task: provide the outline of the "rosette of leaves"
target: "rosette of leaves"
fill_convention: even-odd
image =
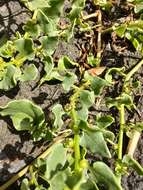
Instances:
[[[22,68],[22,67],[26,60],[33,60],[34,58],[34,52],[33,41],[30,39],[21,38],[13,41],[9,41],[4,45],[0,48],[0,89],[3,90],[10,90],[10,89],[15,87],[16,86],[18,81],[26,81],[35,80],[38,74],[38,71],[35,65],[34,64],[30,64],[25,67],[25,69]]]

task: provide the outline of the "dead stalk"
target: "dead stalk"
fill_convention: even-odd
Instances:
[[[130,139],[127,147],[127,154],[131,156],[132,158],[134,154],[137,147],[138,142],[140,138],[141,133],[138,131],[134,131],[133,137]]]
[[[100,25],[101,27],[98,28],[98,32],[97,41],[97,57],[100,61],[101,56],[101,52],[102,44],[101,39],[102,31],[102,14],[100,10],[98,10],[98,25]]]
[[[97,11],[96,13],[94,13],[87,15],[82,15],[82,19],[85,20],[89,20],[87,19],[93,18],[98,16],[98,15]]]

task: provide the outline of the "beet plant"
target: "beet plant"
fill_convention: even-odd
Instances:
[[[87,3],[83,0],[74,0],[70,2],[70,9],[64,13],[64,0],[21,0],[33,15],[24,26],[24,34],[17,33],[14,39],[8,42],[0,48],[1,62],[1,74],[0,89],[8,90],[14,87],[18,81],[22,82],[36,78],[37,70],[34,64],[30,64],[24,68],[25,62],[34,62],[36,57],[41,63],[42,61],[45,73],[38,83],[38,86],[55,81],[61,84],[63,91],[67,97],[64,104],[58,102],[54,104],[50,110],[49,122],[45,119],[47,116],[41,108],[28,100],[15,100],[0,108],[0,112],[1,116],[9,116],[11,119],[16,130],[29,132],[34,141],[50,141],[47,150],[40,155],[29,165],[23,169],[10,180],[0,187],[3,190],[28,172],[21,184],[21,190],[28,190],[32,189],[41,190],[100,190],[104,189],[113,190],[120,190],[124,189],[121,182],[122,176],[126,175],[130,168],[134,168],[139,175],[143,175],[143,168],[133,156],[137,143],[143,128],[143,122],[130,122],[126,121],[126,115],[128,110],[133,111],[138,111],[134,103],[133,92],[135,88],[140,88],[139,82],[134,83],[133,76],[143,65],[143,59],[136,63],[129,71],[124,67],[115,67],[107,68],[102,65],[103,37],[106,34],[113,34],[120,38],[129,40],[136,50],[142,52],[142,18],[128,21],[124,20],[120,23],[113,23],[112,26],[105,27],[102,22],[103,12],[109,13],[113,5],[112,1],[93,0],[93,3],[97,11],[88,15],[84,15],[84,8]],[[60,40],[68,42],[74,37],[77,25],[80,31],[89,34],[91,42],[94,33],[96,41],[96,52],[95,54],[93,46],[87,54],[87,61],[85,65],[81,65],[77,62],[72,60],[67,56],[62,56],[56,63],[53,57],[56,48]],[[101,101],[109,110],[116,107],[119,117],[119,122],[110,114],[104,114],[99,112],[95,115],[92,109],[97,108]],[[121,79],[121,89],[119,94],[115,97],[103,97],[105,90],[112,89],[117,82],[115,77],[116,73]],[[135,13],[139,13],[142,9],[138,7],[143,2],[137,1],[127,1],[126,3],[133,4]],[[124,141],[123,137],[125,134],[131,138],[126,153],[123,154],[123,147]],[[60,16],[64,16],[66,20],[66,24],[62,25],[60,22]],[[117,127],[119,125],[117,138],[113,132],[113,126]],[[109,162],[114,159],[114,163],[111,170]],[[97,25],[89,20],[96,19]]]

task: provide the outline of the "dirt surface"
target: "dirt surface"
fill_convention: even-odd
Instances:
[[[15,131],[10,120],[7,118],[0,118],[0,184],[7,180],[24,166],[36,157],[39,153],[46,148],[42,145],[38,145],[34,144],[27,133],[19,133]],[[61,86],[57,84],[53,85],[44,84],[40,87],[36,87],[40,77],[40,74],[36,80],[36,81],[21,83],[15,88],[8,92],[0,92],[0,106],[6,105],[10,100],[17,99],[27,99],[31,100],[37,104],[41,106],[47,116],[49,112],[51,107],[55,102],[62,101],[64,95]],[[0,0],[0,38],[4,36],[4,35],[10,37],[15,34],[16,31],[21,31],[23,23],[25,23],[31,14],[16,0]],[[141,55],[128,46],[125,51],[119,51],[120,46],[118,44],[114,44],[114,48],[111,42],[111,37],[105,36],[104,51],[102,57],[102,66],[115,67],[125,66],[128,70],[141,59]],[[68,55],[72,60],[76,61],[83,62],[83,56],[81,59],[80,51],[78,47],[84,46],[88,52],[89,44],[89,40],[83,34],[78,34],[73,41],[69,44],[64,43],[60,42],[54,56],[57,60],[62,55]],[[122,182],[124,188],[125,186],[125,190],[143,190],[143,177],[138,176],[135,172],[131,171],[128,176],[123,177]],[[139,94],[135,96],[136,105],[140,113],[140,118],[137,112],[127,113],[127,121],[139,121],[143,120],[143,96]],[[135,157],[143,166],[143,135],[140,139],[135,155]],[[105,92],[104,96],[110,95],[113,97],[119,93],[120,93],[120,84],[117,84],[114,89],[110,88]],[[104,113],[109,112],[109,111],[104,104],[98,106],[98,100],[96,103],[96,107],[91,109],[91,112],[95,114],[100,111]],[[136,79],[141,81],[142,86],[143,84],[143,68],[141,68],[135,76]],[[43,70],[43,66],[37,61],[35,61],[35,64],[39,70],[39,74]],[[112,20],[120,18],[120,11],[111,10],[114,12],[118,12],[116,16],[112,15]],[[93,10],[90,5],[91,1],[86,5],[86,10],[91,13]],[[112,110],[112,114],[118,122],[118,118],[116,110]],[[142,87],[142,94],[143,92],[143,85]],[[122,42],[123,44],[127,42]],[[117,6],[117,10],[119,9]]]

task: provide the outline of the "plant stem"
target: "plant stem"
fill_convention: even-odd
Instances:
[[[75,171],[79,171],[79,167],[80,155],[80,145],[79,144],[80,138],[78,133],[76,134],[75,132],[74,139],[74,144],[75,158]]]
[[[119,110],[120,114],[120,128],[119,135],[118,150],[118,159],[122,159],[122,155],[123,141],[123,135],[125,120],[125,113],[124,104],[122,104],[120,108],[120,112]]]
[[[138,70],[143,64],[143,60],[142,60],[136,65],[135,66],[126,76],[125,81],[125,82],[129,81],[133,74],[138,71]]]
[[[76,104],[79,98],[81,91],[83,90],[90,85],[90,82],[88,81],[86,82],[79,87],[74,86],[74,90],[75,90],[74,94],[71,96],[70,100],[71,112],[70,112],[73,123],[72,125],[72,129],[74,133],[74,147],[75,163],[75,171],[79,171],[79,167],[80,155],[80,142],[79,144],[80,140],[79,131],[77,124],[78,119],[77,117],[76,108]]]
[[[122,104],[119,110],[120,116],[120,129],[119,133],[118,148],[118,159],[121,160],[122,160],[122,156],[123,142],[123,135],[124,131],[125,117],[125,113],[124,104]],[[120,174],[116,177],[118,177],[119,182],[121,182],[121,174]]]

